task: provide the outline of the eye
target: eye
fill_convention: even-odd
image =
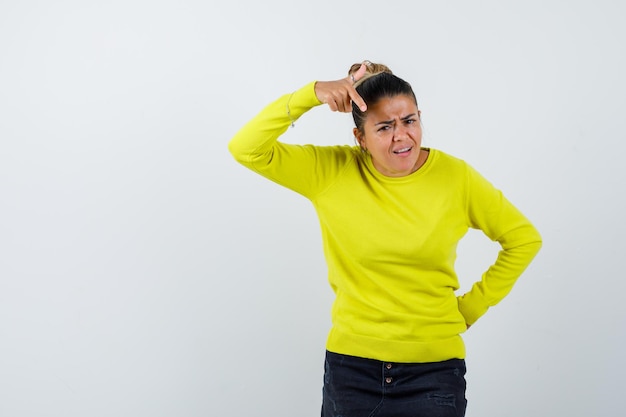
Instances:
[[[405,122],[410,125],[411,124],[413,124],[418,120],[414,119],[407,119]]]
[[[377,130],[380,132],[385,131],[390,129],[390,126],[388,125],[384,125],[382,126]]]

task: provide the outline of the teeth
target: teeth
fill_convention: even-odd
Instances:
[[[400,153],[408,151],[412,148],[410,147],[406,147],[408,148],[404,148],[394,151],[396,153]]]

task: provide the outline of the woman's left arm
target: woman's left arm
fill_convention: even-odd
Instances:
[[[542,238],[534,226],[503,194],[471,167],[468,167],[467,209],[469,226],[482,230],[490,239],[499,242],[501,249],[496,260],[483,274],[481,280],[475,283],[468,293],[458,297],[459,309],[465,318],[467,326],[474,324],[488,309],[502,300],[511,290],[516,281],[528,266],[541,248]]]

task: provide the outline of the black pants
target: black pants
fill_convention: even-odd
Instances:
[[[392,363],[326,352],[322,413],[323,417],[464,417],[466,406],[465,392],[466,386],[465,375],[466,369],[464,359],[453,359],[441,362],[427,363]]]

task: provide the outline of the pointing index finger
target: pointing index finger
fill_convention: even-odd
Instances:
[[[350,98],[359,108],[363,112],[367,110],[367,106],[362,98],[354,88],[350,92]],[[358,70],[351,74],[349,77],[353,85],[358,81],[365,75],[367,68],[365,63],[362,63]]]

